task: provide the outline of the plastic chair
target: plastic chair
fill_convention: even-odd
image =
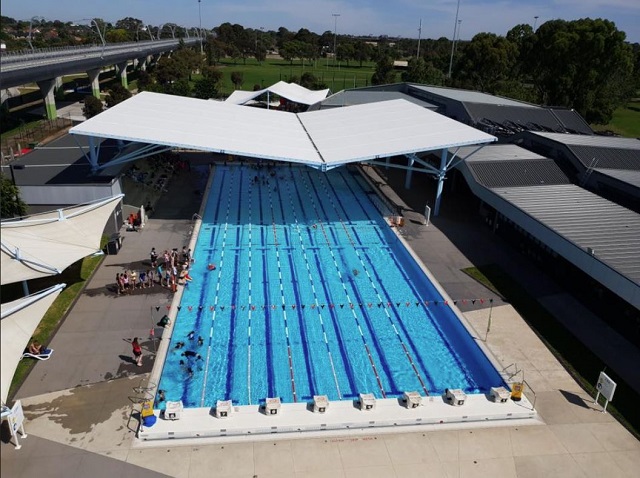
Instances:
[[[45,352],[40,354],[33,354],[28,352],[24,352],[22,356],[22,358],[32,358],[43,361],[47,360],[50,358],[54,351],[53,349],[45,349]]]

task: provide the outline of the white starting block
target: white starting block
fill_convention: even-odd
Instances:
[[[216,404],[215,413],[216,418],[225,418],[229,417],[232,412],[233,408],[232,401],[230,400],[224,401],[218,400]]]
[[[327,396],[326,395],[323,395],[319,396],[314,396],[313,399],[313,411],[317,413],[325,413],[329,405],[329,401]]]
[[[183,409],[183,405],[182,401],[166,401],[166,408],[164,414],[164,418],[168,420],[180,420]]]
[[[445,389],[445,396],[447,402],[454,406],[461,406],[465,404],[466,398],[466,394],[460,389]]]
[[[366,411],[370,411],[374,409],[376,404],[375,396],[372,394],[367,394],[361,393],[358,400],[359,406],[361,410]]]
[[[492,387],[490,390],[490,394],[491,400],[497,403],[505,403],[510,399],[511,393],[504,387]]]
[[[408,409],[418,408],[421,404],[422,398],[418,392],[414,391],[404,392],[403,396],[402,401]]]
[[[281,406],[281,402],[280,398],[268,398],[266,399],[265,408],[265,414],[268,415],[278,415],[280,412]]]

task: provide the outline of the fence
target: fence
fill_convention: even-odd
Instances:
[[[73,122],[68,118],[64,118],[60,117],[52,120],[43,120],[20,127],[8,135],[3,135],[0,146],[2,164],[8,164],[17,157],[21,156],[26,149],[32,149],[46,138],[71,126]]]

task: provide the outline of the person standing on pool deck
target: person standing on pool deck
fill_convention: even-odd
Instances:
[[[134,337],[131,343],[132,345],[132,350],[137,366],[142,366],[142,350],[137,337]]]

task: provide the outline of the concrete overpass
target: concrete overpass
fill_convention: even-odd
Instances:
[[[123,86],[127,87],[127,67],[130,61],[136,62],[144,69],[150,57],[174,50],[179,46],[180,39],[131,42],[125,43],[44,49],[36,50],[32,52],[8,53],[1,54],[0,86],[2,90],[34,82],[38,84],[44,99],[48,119],[53,119],[57,116],[54,93],[54,88],[61,85],[61,78],[66,75],[82,72],[86,72],[90,80],[93,95],[100,98],[99,76],[101,69],[116,64]],[[181,39],[187,46],[199,43],[198,37]]]

